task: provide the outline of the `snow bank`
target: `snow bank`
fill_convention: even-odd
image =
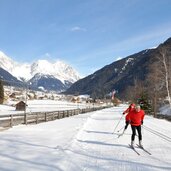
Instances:
[[[171,115],[171,109],[169,104],[167,105],[166,105],[162,107],[159,109],[160,113],[160,114],[167,115]]]

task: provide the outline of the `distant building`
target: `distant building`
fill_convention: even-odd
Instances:
[[[25,111],[26,107],[27,106],[25,102],[21,101],[20,102],[16,104],[16,110],[19,111]]]
[[[78,97],[73,97],[71,100],[71,102],[75,103],[79,103],[80,102],[80,98]]]
[[[17,94],[13,93],[8,96],[11,98],[15,98],[17,96],[15,95]]]

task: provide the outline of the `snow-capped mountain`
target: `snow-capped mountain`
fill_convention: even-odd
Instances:
[[[15,62],[10,58],[2,52],[0,50],[0,67],[7,71],[11,73],[11,72],[16,65],[17,65],[16,62]]]
[[[70,66],[61,61],[57,61],[54,63],[50,63],[49,61],[45,60],[38,60],[38,61],[32,64],[31,67],[31,75],[33,76],[38,73],[44,74],[47,75],[52,75],[56,78],[60,80],[61,82],[65,83],[65,81],[69,81],[69,82],[73,83],[78,80],[80,78],[78,73]]]
[[[80,79],[80,77],[79,75],[73,68],[62,61],[59,60],[53,63],[50,62],[46,60],[39,60],[33,63],[34,64],[29,64],[23,63],[25,64],[18,63],[14,61],[2,52],[0,50],[0,67],[4,69],[19,79],[23,78],[28,81],[30,79],[36,74],[38,73],[48,75],[52,75],[56,78],[60,80],[64,83],[65,83],[65,80],[73,83],[78,80]]]
[[[20,80],[26,80],[26,81],[30,79],[31,77],[32,79],[32,76],[30,70],[30,65],[25,63],[26,64],[21,64],[14,61],[9,57],[6,55],[1,51],[0,52],[0,67],[7,71],[12,75]]]
[[[40,74],[36,73],[38,74],[35,74],[35,76],[29,80],[29,85],[28,83],[29,87],[31,87],[33,89],[46,90],[50,91],[54,91],[58,90],[58,92],[60,92],[65,90],[70,87],[67,87],[67,85],[63,84],[60,80],[51,75]]]
[[[50,80],[55,79],[57,84],[59,84],[60,83],[58,81],[62,82],[60,84],[63,84],[60,89],[60,92],[62,88],[63,89],[67,88],[72,84],[78,80],[80,79],[80,77],[78,73],[70,66],[62,61],[59,60],[53,63],[46,60],[39,60],[31,64],[24,63],[22,64],[14,61],[9,57],[2,52],[0,50],[0,67],[7,71],[12,75],[20,80],[25,81],[31,82],[34,85],[38,85],[32,81],[36,80],[38,83],[38,79],[41,79],[41,83],[43,84],[42,78],[50,78]]]

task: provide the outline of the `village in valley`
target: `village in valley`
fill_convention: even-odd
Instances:
[[[40,103],[43,101],[48,101],[46,100],[53,102],[58,101],[59,104],[63,102],[67,103],[76,107],[84,105],[87,108],[89,108],[93,106],[107,106],[120,105],[118,104],[122,102],[119,99],[115,98],[115,100],[112,100],[111,97],[108,97],[108,99],[93,99],[88,95],[67,95],[53,91],[49,92],[43,91],[36,91],[28,89],[25,89],[20,87],[4,86],[4,100],[3,105],[12,106],[12,107],[16,107],[16,110],[20,111],[24,111],[26,105],[26,108],[29,108],[29,102],[33,101],[32,102],[33,105],[35,100],[36,101]],[[56,105],[56,110],[58,110],[58,108]],[[51,103],[54,105],[55,105],[55,103]]]

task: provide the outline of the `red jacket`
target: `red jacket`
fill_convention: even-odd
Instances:
[[[123,115],[127,113],[126,117],[125,115],[125,120],[127,121],[131,120],[129,118],[130,111],[131,113],[134,109],[135,111],[135,104],[131,104],[123,113]]]
[[[130,113],[128,113],[125,117],[125,119],[128,123],[130,119],[130,118],[129,114],[130,116]]]
[[[124,114],[128,113],[134,110],[135,108],[135,104],[131,104],[123,113]]]
[[[138,126],[141,125],[144,118],[145,113],[143,112],[145,111],[141,110],[138,112],[135,110],[131,112],[130,111],[129,118],[130,124],[134,126]]]

